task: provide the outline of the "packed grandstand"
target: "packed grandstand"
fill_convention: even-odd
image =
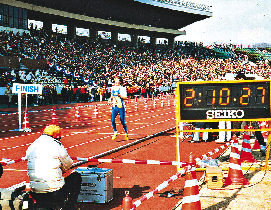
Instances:
[[[48,37],[42,30],[30,30],[29,34],[25,33],[21,35],[19,33],[15,34],[11,31],[0,31],[0,56],[7,56],[16,57],[20,59],[25,58],[46,61],[47,65],[44,69],[34,69],[24,68],[23,64],[19,68],[7,69],[2,67],[4,71],[1,71],[0,86],[12,85],[14,82],[21,83],[27,83],[42,84],[44,87],[43,96],[39,96],[42,100],[34,100],[33,103],[39,105],[53,103],[57,103],[57,95],[55,87],[61,87],[61,92],[63,103],[69,103],[73,101],[82,102],[104,100],[107,98],[107,89],[111,84],[116,73],[122,75],[128,90],[130,96],[137,95],[141,95],[145,96],[153,94],[158,94],[162,87],[168,87],[163,90],[172,91],[174,87],[175,82],[179,81],[214,80],[223,80],[227,74],[244,77],[246,75],[256,75],[261,78],[266,79],[271,79],[270,59],[264,55],[270,55],[270,48],[260,49],[243,49],[242,46],[217,44],[209,46],[203,46],[202,43],[182,42],[175,42],[175,49],[169,49],[163,46],[157,46],[152,48],[147,45],[142,45],[137,48],[132,47],[126,42],[117,46],[101,39],[96,40],[86,39],[70,40],[65,37],[57,36]]]

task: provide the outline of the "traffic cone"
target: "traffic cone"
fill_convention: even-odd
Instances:
[[[268,128],[268,123],[265,121],[261,123],[261,129],[264,128]],[[262,131],[262,134],[265,140],[266,138],[267,140],[269,132],[267,131]]]
[[[99,116],[99,112],[97,106],[98,105],[95,105],[94,112],[95,119],[96,118],[100,117]]]
[[[253,146],[252,150],[257,150],[261,149],[261,148],[257,139],[255,138],[254,146]]]
[[[144,106],[145,110],[148,110],[148,107],[147,100],[144,100]]]
[[[79,110],[79,109],[78,105],[76,108],[75,119],[77,121],[81,121]]]
[[[138,102],[137,96],[135,96],[135,104],[134,105],[136,113],[138,110],[138,106],[137,102]]]
[[[138,105],[139,104],[135,103],[135,111],[138,112]]]
[[[153,103],[153,107],[155,110],[156,106],[156,100],[154,100]]]
[[[56,113],[56,107],[53,107],[53,110],[51,122],[52,125],[58,125]]]
[[[256,134],[255,136],[255,140],[254,145],[252,149],[253,150],[260,150],[261,148],[261,146],[260,146],[258,141],[256,137]],[[260,123],[259,129],[262,129],[262,127]]]
[[[29,126],[29,122],[28,113],[26,109],[25,111],[23,123],[23,128],[21,129],[25,132],[31,132],[31,130]]]
[[[244,133],[243,136],[242,148],[240,158],[241,162],[248,162],[252,163],[257,162],[253,157],[251,150],[250,140],[249,135]]]
[[[265,131],[263,132],[262,133],[262,134],[265,140],[266,139],[268,138],[268,133],[269,132]]]
[[[185,178],[185,183],[183,195],[182,204],[182,210],[201,210],[201,206],[199,194],[199,189],[198,182],[196,178],[196,169],[194,166],[191,170],[186,173]]]
[[[232,143],[231,148],[231,150],[229,162],[229,169],[228,176],[224,182],[225,185],[248,185],[249,183],[249,179],[248,181],[245,177],[244,179],[243,173],[241,168],[241,164],[239,152],[238,147],[238,140],[236,140]]]
[[[237,137],[234,133],[231,139],[233,140],[231,141],[236,141],[237,139]]]
[[[123,199],[122,206],[122,210],[129,210],[133,208],[132,198],[129,196],[129,191],[125,191],[125,197]]]
[[[23,123],[23,127],[24,129],[29,128],[29,122],[28,115],[27,111],[25,111]]]
[[[245,130],[249,128],[247,125],[244,125],[244,128]],[[248,131],[244,131],[245,134],[249,135],[249,132]]]

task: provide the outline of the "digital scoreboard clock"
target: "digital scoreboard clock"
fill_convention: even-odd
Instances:
[[[233,121],[234,120],[248,120],[262,118],[270,118],[270,80],[237,80],[235,81],[213,81],[205,82],[201,81],[193,82],[182,82],[178,83],[177,92],[177,100],[179,111],[178,109],[179,120],[210,120],[214,121],[227,120]]]

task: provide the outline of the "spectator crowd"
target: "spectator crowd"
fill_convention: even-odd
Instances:
[[[0,31],[0,56],[12,56],[21,58],[38,59],[46,60],[48,64],[48,69],[36,69],[30,71],[26,69],[13,70],[9,72],[2,73],[1,78],[1,84],[5,83],[11,86],[13,82],[40,83],[44,85],[45,90],[39,104],[55,103],[55,85],[62,85],[61,95],[63,103],[69,103],[74,100],[78,102],[82,102],[102,100],[108,97],[107,87],[112,86],[113,76],[117,74],[121,75],[124,79],[124,85],[127,87],[129,95],[137,95],[157,94],[160,87],[172,87],[173,83],[178,81],[215,80],[222,80],[227,73],[238,74],[255,74],[265,79],[271,79],[270,66],[266,61],[260,61],[253,63],[244,60],[242,55],[238,55],[230,48],[223,48],[231,57],[224,59],[218,58],[216,52],[197,43],[183,42],[176,45],[175,49],[168,49],[145,47],[134,48],[128,45],[121,46],[117,46],[107,42],[102,42],[98,40],[89,40],[85,39],[71,40],[61,37],[48,37],[45,33],[17,34],[12,32]]]

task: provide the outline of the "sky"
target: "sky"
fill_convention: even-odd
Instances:
[[[206,45],[216,43],[220,44],[223,43],[231,43],[245,46],[257,43],[267,43],[271,44],[271,0],[190,0],[193,2],[198,3],[202,3],[213,6],[211,9],[213,16],[204,20],[196,22],[181,29],[186,31],[186,35],[176,37],[176,40],[183,41],[203,42]]]

